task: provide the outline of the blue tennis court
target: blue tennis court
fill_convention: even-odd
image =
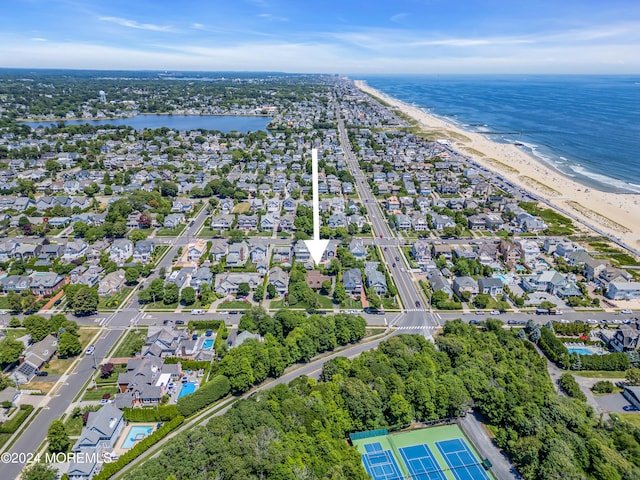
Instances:
[[[444,458],[452,473],[457,480],[489,480],[489,478],[481,465],[466,443],[461,438],[456,439],[436,442],[436,446]]]
[[[403,477],[397,464],[390,450],[382,450],[381,445],[378,443],[364,445],[367,452],[362,455],[363,463],[368,474],[375,480],[402,480]]]
[[[411,479],[418,480],[446,480],[446,477],[437,462],[427,444],[421,444],[398,449],[405,464],[408,468],[411,475]]]

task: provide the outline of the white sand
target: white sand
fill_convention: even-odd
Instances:
[[[619,238],[633,248],[640,249],[640,194],[624,194],[604,192],[582,185],[533,157],[516,145],[496,143],[477,133],[466,131],[454,124],[391,97],[369,86],[363,81],[354,81],[358,88],[379,98],[416,120],[426,132],[442,133],[442,137],[450,140],[453,147],[457,150],[468,155],[487,168],[501,175],[517,185],[546,199],[554,206],[573,214],[587,226],[597,228]]]

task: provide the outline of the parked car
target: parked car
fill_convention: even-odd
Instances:
[[[637,411],[639,410],[637,406],[633,405],[625,405],[624,407],[623,405],[623,410],[628,411]]]
[[[44,371],[41,371],[37,373],[37,376],[44,377],[48,376],[48,372]]]
[[[186,323],[182,320],[176,320],[175,323],[177,325],[182,325]]]
[[[622,311],[621,309],[621,314],[632,314],[633,312],[632,310],[628,309],[623,309]]]
[[[501,312],[498,310],[493,310],[489,313],[492,315],[500,315]]]
[[[206,312],[202,309],[195,309],[191,311],[192,316],[193,315],[204,315],[205,313]]]
[[[94,345],[90,345],[87,349],[86,353],[87,355],[91,355],[93,354],[95,350],[95,346]]]

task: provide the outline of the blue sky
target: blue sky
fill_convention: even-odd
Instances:
[[[633,0],[395,0],[388,1],[314,0],[126,0],[93,1],[79,0],[12,0],[3,2],[0,32],[0,67],[15,67],[111,69],[285,71],[290,72],[373,73],[640,73],[640,2]]]

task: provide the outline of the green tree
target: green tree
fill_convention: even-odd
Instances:
[[[23,311],[22,304],[22,300],[19,294],[13,291],[9,291],[7,295],[7,300],[8,306],[10,311],[14,313],[18,313]]]
[[[174,283],[167,283],[164,288],[163,301],[166,305],[177,303],[179,300],[179,290],[178,286]]]
[[[272,284],[268,284],[267,287],[267,293],[270,299],[271,298],[272,299],[276,297],[277,296],[277,292],[275,286]]]
[[[189,286],[184,288],[181,293],[181,302],[186,305],[191,305],[195,303],[196,297],[196,292],[194,288]]]
[[[237,294],[237,296],[241,297],[245,297],[249,294],[250,290],[250,286],[247,282],[243,282],[238,285]]]
[[[125,279],[127,283],[131,285],[132,284],[136,283],[140,275],[140,274],[139,270],[135,267],[129,267],[125,272]]]
[[[29,315],[24,319],[23,324],[27,331],[31,336],[31,341],[35,343],[45,338],[50,332],[50,325],[48,320],[44,317],[37,315]]]
[[[326,280],[322,282],[320,293],[324,295],[329,295],[331,291],[331,288],[332,284],[331,280]]]
[[[335,302],[340,304],[344,302],[347,298],[347,296],[346,291],[342,282],[336,282],[336,284],[334,288],[333,297],[333,298]]]
[[[21,476],[22,480],[56,480],[58,475],[58,471],[51,466],[43,463],[35,463],[28,467],[23,471]]]
[[[367,299],[371,308],[375,310],[381,309],[380,308],[382,304],[382,303],[380,298],[373,289],[370,288],[366,289],[366,293]]]
[[[0,340],[0,364],[8,364],[13,363],[17,361],[24,350],[24,344],[20,341],[7,337]]]
[[[162,182],[160,186],[160,191],[163,197],[174,197],[177,195],[178,191],[178,187],[175,183],[169,182]]]
[[[629,368],[625,373],[625,377],[627,382],[632,386],[636,386],[640,385],[640,368]]]
[[[64,358],[71,357],[79,355],[82,351],[82,346],[77,336],[69,332],[65,332],[60,335],[58,343],[58,355]]]
[[[254,297],[255,301],[260,302],[264,299],[265,291],[265,287],[262,285],[258,285],[260,286],[257,286],[254,293]]]
[[[62,421],[58,420],[53,420],[49,427],[47,437],[49,444],[48,450],[53,453],[63,452],[67,452],[71,444],[71,442]]]
[[[94,288],[86,286],[82,286],[75,294],[72,304],[72,308],[74,313],[79,316],[92,314],[97,311],[99,302],[99,296],[97,290]]]
[[[74,222],[73,229],[74,235],[80,237],[84,237],[89,227],[86,223],[78,221],[80,222]]]
[[[147,290],[149,293],[151,299],[154,303],[158,301],[162,301],[164,298],[164,282],[161,278],[157,278],[152,281]]]
[[[413,418],[411,404],[405,399],[403,395],[395,393],[390,396],[388,407],[388,413],[389,423],[392,425],[404,425],[409,424]]]

